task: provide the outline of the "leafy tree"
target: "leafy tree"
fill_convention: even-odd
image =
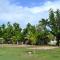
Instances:
[[[49,27],[51,28],[51,32],[55,37],[56,35],[57,43],[58,47],[59,46],[59,42],[60,38],[59,39],[60,35],[60,10],[58,8],[56,12],[55,12],[51,9],[50,8],[49,17]]]
[[[13,32],[14,30],[13,37],[12,36],[13,40],[15,39],[18,45],[18,42],[23,40],[23,36],[21,30],[22,30],[19,25],[18,23],[14,23],[13,26]]]
[[[36,37],[37,39],[36,34],[36,30],[35,26],[33,26],[29,23],[28,22],[27,26],[23,31],[23,32],[25,39],[27,39],[30,43],[31,44],[36,44],[36,39],[37,41]]]
[[[11,24],[10,23],[9,21],[7,24],[7,27],[2,29],[4,29],[4,32],[3,37],[6,41],[6,42],[10,43],[11,42],[11,38],[13,34],[13,28]]]
[[[39,22],[39,23],[36,27],[38,36],[37,37],[37,44],[40,44],[43,40],[44,44],[47,44],[47,39],[48,31],[46,27],[47,27],[47,20],[43,19],[40,21]]]
[[[2,30],[0,26],[0,37],[2,37]]]

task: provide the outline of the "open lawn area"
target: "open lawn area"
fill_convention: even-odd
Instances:
[[[60,60],[60,48],[48,49],[43,50],[45,49],[28,49],[32,47],[29,46],[27,47],[13,47],[15,48],[11,47],[1,47],[0,50],[0,60]]]

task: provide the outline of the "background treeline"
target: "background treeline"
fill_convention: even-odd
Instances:
[[[54,12],[51,8],[49,11],[49,15],[48,19],[44,19],[44,18],[40,20],[38,24],[36,26],[32,25],[29,23],[27,24],[26,28],[22,29],[18,23],[10,24],[10,22],[9,22],[6,24],[4,24],[0,25],[0,43],[4,43],[5,45],[5,43],[12,44],[29,44],[33,45],[31,44],[36,45],[47,45],[50,40],[54,40],[56,37],[57,43],[58,47],[59,46],[60,34],[60,10],[58,9],[55,11]]]

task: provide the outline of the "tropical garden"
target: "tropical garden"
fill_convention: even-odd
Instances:
[[[34,45],[48,45],[48,42],[55,39],[57,41],[56,45],[60,46],[59,45],[60,35],[60,10],[58,9],[55,11],[52,10],[54,9],[50,9],[49,12],[49,17],[46,19],[42,18],[38,23],[37,25],[33,25],[30,23],[28,23],[26,27],[23,29],[19,26],[21,25],[17,23],[16,22],[12,24],[9,22],[6,24],[4,24],[0,25],[0,44],[21,44]]]

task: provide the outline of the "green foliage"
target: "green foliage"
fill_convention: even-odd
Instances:
[[[48,41],[52,39],[54,39],[55,36],[57,40],[60,40],[59,36],[60,38],[60,11],[58,8],[57,11],[53,11],[51,8],[49,11],[49,15],[48,19],[44,19],[44,18],[39,21],[39,22],[36,26],[32,25],[29,23],[27,24],[26,28],[22,29],[18,23],[11,24],[9,21],[6,26],[5,24],[0,25],[0,38],[2,38],[6,41],[10,40],[10,42],[12,38],[12,43],[16,43],[18,40],[18,42],[22,42],[23,41],[24,43],[25,39],[26,39],[32,43],[30,44],[36,44],[37,41],[40,40]],[[48,27],[48,28],[47,29],[47,27]],[[49,28],[50,28],[50,29],[49,30]]]
[[[56,38],[59,46],[60,34],[60,10],[58,8],[56,12],[55,10],[55,12],[51,9],[49,13],[50,13],[49,16],[49,27],[51,28],[51,32],[55,37],[56,35]]]
[[[23,30],[23,32],[25,35],[26,39],[29,39],[27,40],[31,42],[31,44],[36,44],[37,37],[36,33],[36,29],[34,25],[33,27],[30,23],[28,23],[26,29]]]

